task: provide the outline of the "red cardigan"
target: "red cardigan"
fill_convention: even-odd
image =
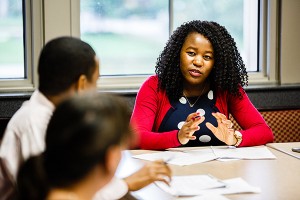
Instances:
[[[153,75],[146,80],[141,87],[137,95],[136,100],[131,119],[131,123],[136,134],[137,134],[138,142],[135,147],[138,147],[144,149],[163,149],[181,146],[177,138],[177,134],[178,130],[175,130],[167,132],[158,132],[159,127],[167,112],[171,107],[169,100],[164,91],[157,91],[158,85],[158,76]],[[240,146],[250,146],[263,145],[270,142],[273,142],[273,134],[261,115],[250,101],[246,93],[242,92],[244,98],[240,99],[231,95],[227,92],[217,91],[216,106],[221,113],[225,114],[228,118],[230,112],[237,122],[242,128],[241,132],[243,136],[243,140]],[[240,88],[241,92],[244,89]]]

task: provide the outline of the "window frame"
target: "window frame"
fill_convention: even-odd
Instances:
[[[258,50],[259,48],[258,57],[258,67],[260,71],[256,72],[248,72],[249,82],[247,87],[258,87],[262,85],[276,85],[279,79],[278,74],[279,74],[278,69],[278,37],[279,5],[278,0],[259,0],[259,8],[258,12],[259,14],[258,20],[259,20]],[[98,81],[98,87],[100,90],[117,91],[123,90],[133,91],[137,91],[141,85],[150,75],[141,75],[135,76],[124,76],[120,77],[112,76],[99,76],[101,77]],[[172,12],[173,0],[170,0],[169,7],[169,17],[170,25],[169,30],[171,34],[172,31],[172,26],[173,14]]]
[[[64,6],[68,6],[67,10],[65,14],[71,16],[66,26],[70,30],[66,31],[53,33],[57,28],[54,23],[48,23],[51,18],[47,15],[56,15],[55,11],[45,5],[51,1],[52,6],[61,6],[61,0],[46,0],[42,1],[38,0],[30,0],[25,2],[25,64],[27,77],[23,80],[17,80],[13,79],[7,80],[0,80],[0,92],[33,91],[38,85],[37,64],[40,51],[45,42],[59,35],[69,35],[77,37],[80,37],[80,0],[64,0]],[[249,87],[260,87],[260,85],[276,85],[279,81],[279,52],[278,48],[279,44],[278,40],[279,36],[279,0],[260,0],[259,3],[260,8],[259,13],[260,18],[259,19],[259,64],[260,72],[248,72],[249,78]],[[148,75],[132,75],[130,76],[100,76],[97,85],[99,90],[123,92],[136,92],[144,81],[150,76]],[[169,16],[170,24],[169,31],[172,32],[172,25],[173,15],[172,10],[173,0],[170,0],[169,7]],[[47,32],[52,29],[51,33]]]
[[[279,9],[280,9],[278,0],[260,0],[259,3],[259,33],[258,64],[260,71],[258,72],[248,72],[249,80],[249,87],[256,87],[262,85],[274,85],[278,84],[279,80],[279,53],[278,49],[279,41]]]
[[[23,20],[24,24],[24,45],[25,43],[24,50],[24,61],[25,75],[24,79],[4,79],[0,80],[0,91],[6,92],[27,91],[33,91],[37,82],[37,72],[34,66],[37,66],[37,62],[39,53],[43,43],[43,33],[42,29],[43,25],[42,14],[42,2],[38,0],[28,0],[30,1],[23,0],[24,6],[24,12],[23,16],[26,18]]]

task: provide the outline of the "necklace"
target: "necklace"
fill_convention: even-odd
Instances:
[[[192,107],[197,103],[197,102],[202,95],[204,91],[205,87],[206,89],[206,84],[205,84],[200,94],[197,98],[195,102],[192,104],[190,102],[188,99],[188,98],[183,91],[183,94],[187,101],[191,108]]]

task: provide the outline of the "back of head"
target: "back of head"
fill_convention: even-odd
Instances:
[[[31,157],[24,162],[20,167],[17,177],[17,199],[19,200],[36,199],[45,199],[47,195],[49,188],[44,169],[43,162],[43,154],[39,154],[41,155],[33,156]]]
[[[50,120],[46,135],[46,139],[45,164],[47,173],[52,184],[58,186],[65,186],[82,178],[83,175],[97,163],[104,163],[106,153],[111,146],[120,144],[128,139],[130,131],[129,125],[130,115],[129,109],[127,105],[121,98],[114,95],[104,94],[89,94],[82,96],[78,96],[66,101],[59,105],[53,115],[52,119]],[[54,163],[65,163],[62,165],[57,165]]]
[[[97,165],[101,164],[105,172],[106,156],[111,147],[124,144],[130,139],[131,135],[130,124],[129,126],[130,112],[127,103],[118,96],[106,94],[91,94],[87,94],[73,97],[59,104],[52,117],[49,123],[46,135],[46,149],[43,155],[42,164],[44,171],[44,178],[40,181],[47,180],[47,188],[67,188],[79,182]],[[38,181],[25,185],[19,185],[19,187],[25,187],[20,195],[26,196],[26,187],[33,188],[32,185],[37,185],[35,191],[42,191],[44,194],[45,188],[39,188],[39,186],[46,187],[46,184],[39,184]],[[26,174],[21,170],[18,177],[18,181],[25,180],[35,180],[30,177],[27,165],[27,172]],[[30,172],[34,173],[35,169],[33,167]]]
[[[56,95],[61,93],[68,89],[72,84],[76,82],[81,75],[85,75],[90,80],[95,69],[96,64],[95,61],[95,53],[91,46],[77,38],[69,37],[60,37],[52,40],[47,43],[42,50],[40,55],[38,64],[39,84],[39,89],[43,94],[48,95]]]

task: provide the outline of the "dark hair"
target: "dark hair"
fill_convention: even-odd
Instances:
[[[47,196],[48,190],[52,187],[64,188],[71,186],[83,178],[94,167],[98,164],[105,164],[106,154],[111,146],[122,144],[126,144],[132,135],[129,123],[130,117],[130,112],[127,103],[118,96],[106,94],[87,94],[89,95],[77,96],[65,101],[58,106],[53,115],[49,123],[46,134],[46,148],[43,154],[38,156],[32,157],[24,163],[19,172],[17,181],[19,199],[43,199]]]
[[[239,53],[234,40],[228,32],[225,27],[222,26],[215,22],[195,20],[183,24],[175,30],[169,39],[164,49],[157,60],[155,72],[158,76],[159,82],[159,89],[165,90],[169,99],[174,100],[178,99],[182,95],[183,87],[183,77],[180,68],[180,52],[186,38],[190,33],[195,32],[199,33],[208,39],[212,44],[214,51],[214,57],[215,61],[214,66],[209,77],[208,77],[211,82],[211,86],[215,89],[226,90],[233,95],[241,97],[241,94],[239,90],[239,85],[243,87],[243,86],[248,84],[248,78],[246,69],[242,59]]]
[[[42,50],[40,55],[38,64],[39,84],[39,89],[43,94],[50,95],[56,95],[61,93],[68,89],[72,84],[76,82],[81,75],[86,75],[87,79],[91,80],[96,67],[95,58],[95,52],[91,46],[77,38],[67,37],[60,37],[50,41],[46,44]]]

